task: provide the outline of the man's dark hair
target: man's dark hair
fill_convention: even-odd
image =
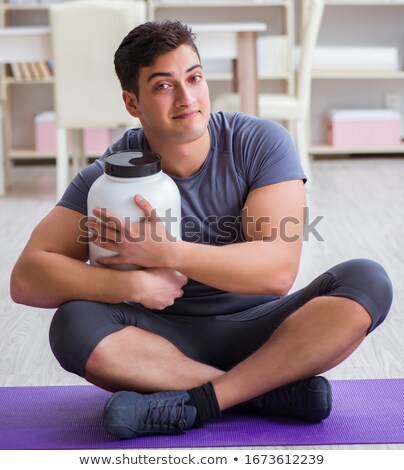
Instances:
[[[200,59],[199,53],[194,41],[196,36],[192,31],[190,26],[184,24],[179,21],[164,20],[160,22],[156,21],[144,23],[133,29],[123,40],[115,53],[114,60],[115,70],[121,84],[122,89],[133,92],[138,98],[139,94],[138,80],[140,68],[152,65],[160,55],[174,50],[183,45],[187,45],[191,47]]]

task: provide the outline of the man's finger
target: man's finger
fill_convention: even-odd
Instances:
[[[144,213],[146,217],[149,222],[154,222],[159,221],[159,219],[156,213],[156,211],[148,201],[139,194],[136,194],[134,200],[138,207],[143,210]]]
[[[115,229],[117,231],[122,231],[122,226],[124,229],[124,225],[119,217],[107,212],[108,211],[104,208],[98,208],[98,207],[93,209],[93,213],[95,217],[96,217],[106,224],[111,228]]]

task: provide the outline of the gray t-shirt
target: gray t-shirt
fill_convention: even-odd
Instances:
[[[208,126],[211,140],[211,148],[205,161],[197,173],[187,178],[172,177],[179,189],[181,196],[182,222],[182,239],[190,242],[220,245],[244,241],[241,221],[242,210],[249,192],[254,189],[283,181],[298,179],[305,179],[296,152],[289,135],[283,127],[275,122],[245,115],[241,113],[232,114],[219,112],[211,114]],[[174,305],[165,309],[163,314],[206,315],[220,315],[234,313],[279,298],[271,295],[244,295],[221,291],[190,279],[184,289],[184,295],[175,301]],[[142,129],[129,129],[119,141],[110,146],[101,158],[79,172],[69,186],[58,204],[87,215],[87,195],[92,184],[103,172],[104,161],[107,155],[118,151],[139,149],[149,151],[150,147]]]

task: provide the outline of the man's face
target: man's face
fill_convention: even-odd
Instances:
[[[165,53],[158,57],[153,65],[141,69],[139,76],[139,95],[138,99],[133,93],[124,92],[124,98],[128,111],[133,115],[139,118],[150,142],[169,142],[182,144],[196,141],[206,133],[210,114],[209,90],[197,55],[190,46],[183,45],[173,51]]]

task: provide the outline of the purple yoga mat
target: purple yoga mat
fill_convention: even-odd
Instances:
[[[379,379],[373,380],[332,381],[333,399],[333,410],[329,418],[320,423],[307,423],[295,420],[241,415],[229,412],[220,419],[180,436],[152,436],[127,440],[117,440],[103,430],[101,418],[103,406],[110,394],[93,386],[0,387],[0,449],[108,449],[131,448],[137,449],[156,448],[240,447],[287,445],[369,444],[376,443],[404,443],[404,379]]]

